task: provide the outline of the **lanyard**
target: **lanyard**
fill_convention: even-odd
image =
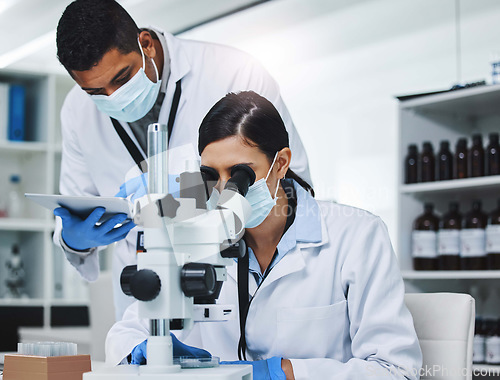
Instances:
[[[246,351],[247,347],[245,330],[248,313],[251,303],[258,291],[260,287],[264,282],[273,267],[273,263],[278,255],[278,251],[277,247],[269,265],[265,272],[263,277],[252,298],[249,297],[249,289],[248,285],[249,279],[249,260],[248,247],[246,254],[243,258],[238,258],[237,269],[238,293],[239,314],[240,324],[240,337],[238,345],[238,354],[239,360],[246,360]],[[287,217],[285,227],[282,236],[283,236],[295,220],[297,201],[295,190],[292,184],[288,185],[286,182],[282,182],[286,194],[288,199],[288,206],[291,210]]]
[[[116,119],[110,118],[117,133],[130,154],[139,168],[143,173],[147,172],[147,162],[142,154],[138,148],[127,133]],[[168,141],[170,141],[177,112],[180,100],[181,94],[181,80],[176,82],[176,87],[170,111],[168,122]]]

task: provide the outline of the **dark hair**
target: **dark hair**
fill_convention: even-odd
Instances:
[[[137,40],[139,29],[134,21],[122,6],[113,0],[76,0],[67,7],[60,18],[57,28],[57,55],[60,62],[68,72],[72,70],[83,71],[88,70],[95,66],[110,49],[117,48],[123,55],[135,51],[140,52]]]
[[[276,153],[282,149],[289,146],[289,137],[283,121],[279,113],[272,103],[265,98],[252,91],[245,91],[237,93],[229,93],[215,104],[204,118],[199,129],[198,151],[200,155],[208,144],[233,136],[240,136],[247,145],[259,148],[267,157],[270,164]],[[289,169],[284,177],[293,179],[314,196],[314,191],[310,185],[291,170]]]

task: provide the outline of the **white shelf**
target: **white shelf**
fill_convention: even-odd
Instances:
[[[88,307],[89,306],[89,302],[88,300],[80,299],[70,299],[54,298],[49,301],[51,306],[84,306]]]
[[[471,178],[440,181],[429,182],[413,184],[400,185],[400,194],[423,194],[428,193],[451,192],[461,192],[474,190],[475,191],[482,189],[489,189],[497,187],[500,189],[500,175],[493,176],[490,176]]]
[[[4,141],[0,141],[0,152],[12,154],[10,153],[43,153],[47,152],[48,148],[48,144],[44,142],[26,142]]]
[[[429,114],[443,114],[464,117],[470,117],[500,114],[500,110],[497,105],[500,100],[500,85],[487,85],[436,94],[417,98],[400,102],[400,109],[410,109],[415,112]]]
[[[467,271],[466,270],[460,271],[423,271],[407,270],[401,272],[403,279],[412,280],[437,280],[460,279],[500,279],[500,270]]]
[[[41,307],[45,306],[45,303],[43,299],[36,299],[32,298],[22,299],[14,299],[2,298],[4,299],[0,299],[0,307],[10,306],[19,307],[19,306],[26,307],[40,306]]]
[[[48,231],[54,228],[55,224],[53,220],[39,219],[30,219],[0,218],[0,230],[17,231],[28,231],[39,232]]]

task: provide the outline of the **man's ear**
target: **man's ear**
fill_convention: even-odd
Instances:
[[[277,177],[280,178],[284,178],[287,171],[289,167],[291,162],[291,158],[292,154],[290,149],[287,147],[285,147],[277,153],[276,164],[277,162]]]
[[[153,42],[153,38],[149,32],[147,31],[142,31],[139,35],[139,42],[141,45],[145,55],[152,59],[156,56],[156,50]]]

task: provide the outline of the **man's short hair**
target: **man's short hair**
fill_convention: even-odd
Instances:
[[[70,74],[72,70],[81,71],[89,70],[98,63],[107,52],[116,47],[123,55],[135,51],[140,52],[137,40],[140,31],[135,22],[123,7],[114,0],[76,0],[67,7],[60,18],[57,29],[57,55],[60,62]]]

